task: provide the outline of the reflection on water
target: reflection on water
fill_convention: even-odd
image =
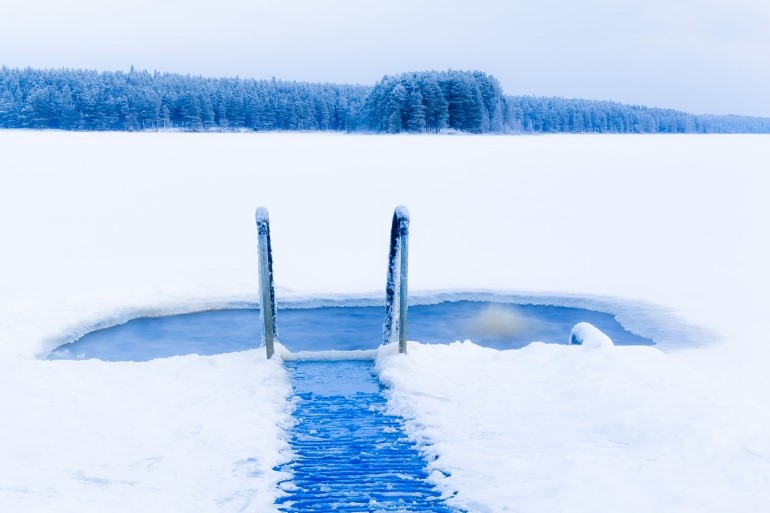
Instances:
[[[464,301],[409,307],[408,339],[429,343],[448,343],[470,339],[483,346],[501,349],[520,348],[534,341],[553,343],[567,343],[572,327],[582,321],[591,323],[609,335],[617,345],[652,345],[652,341],[628,332],[609,314],[579,308]],[[121,325],[89,333],[76,341],[56,349],[49,355],[48,359],[68,359],[95,358],[111,361],[145,361],[150,359],[189,354],[209,355],[251,349],[260,345],[259,310],[219,310],[191,314],[136,319]],[[279,309],[277,319],[279,341],[291,351],[375,349],[381,342],[384,307],[363,306],[359,307],[324,307],[301,309]]]

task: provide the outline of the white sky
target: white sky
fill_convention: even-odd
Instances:
[[[12,67],[82,68],[108,70],[135,68],[193,74],[372,84],[386,74],[425,69],[478,69],[497,76],[507,94],[553,95],[617,101],[675,108],[697,113],[733,113],[770,116],[770,3],[766,0],[515,0],[505,1],[393,0],[374,2],[367,0],[11,0],[0,8],[0,64]]]

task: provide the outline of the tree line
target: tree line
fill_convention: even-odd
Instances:
[[[255,130],[373,132],[396,133],[404,132],[533,133],[770,133],[770,119],[740,116],[699,116],[678,111],[591,100],[505,95],[494,77],[478,71],[426,71],[387,76],[372,86],[231,78],[212,78],[135,70],[108,72],[63,69],[51,70],[4,68],[0,68],[0,128],[22,128],[107,131],[176,130],[201,131]]]
[[[558,98],[516,97],[508,97],[508,105],[512,112],[511,116],[515,121],[514,129],[526,132],[555,133],[757,133],[770,133],[770,118],[729,115],[725,116],[709,115],[696,115],[674,110],[623,104],[613,102]]]
[[[43,128],[73,130],[115,130],[122,131],[176,129],[196,131],[219,130],[325,130],[354,131],[359,128],[362,107],[370,87],[332,84],[314,84],[274,80],[251,80],[195,77],[163,73],[131,70],[127,72],[102,72],[79,70],[24,70],[1,68],[0,73],[0,128]]]

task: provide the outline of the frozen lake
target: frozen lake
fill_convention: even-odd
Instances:
[[[0,452],[7,461],[0,498],[1,511],[195,511],[200,512],[275,511],[277,466],[285,462],[291,388],[285,367],[256,351],[127,362],[41,360],[52,349],[102,327],[144,316],[253,306],[258,300],[256,206],[269,207],[278,301],[337,296],[382,298],[392,209],[401,204],[410,209],[410,295],[475,290],[532,298],[574,298],[561,304],[612,312],[630,329],[655,340],[659,345],[615,347],[608,351],[565,346],[571,322],[554,330],[553,344],[531,344],[517,351],[499,351],[470,344],[412,344],[407,359],[380,350],[379,381],[389,389],[388,407],[409,421],[409,437],[425,441],[437,485],[468,511],[501,511],[512,506],[533,513],[567,510],[647,512],[764,511],[768,509],[770,378],[767,372],[770,292],[769,136],[656,136],[568,135],[535,137],[353,136],[330,134],[275,134],[89,133],[0,131],[5,166],[0,194],[0,231],[3,235],[0,306],[0,410],[4,412]],[[290,319],[320,312],[278,311],[279,336],[290,348],[309,331],[324,335],[317,343],[339,345],[350,322],[356,343],[377,346],[383,314],[375,309],[328,309],[320,318]],[[410,313],[409,339],[444,342],[467,337],[492,345],[462,321],[483,311],[461,313],[432,322],[415,306]],[[221,326],[199,331],[203,347],[241,329],[245,347],[258,345],[257,311],[222,312]],[[173,331],[171,324],[220,315],[204,314],[132,321],[114,330]],[[671,328],[673,318],[713,334],[720,344],[687,345],[689,333]],[[334,317],[339,310],[361,312],[360,325]],[[492,311],[488,326],[517,326]],[[590,321],[621,341],[596,319]]]

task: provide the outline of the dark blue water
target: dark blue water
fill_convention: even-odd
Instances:
[[[280,509],[292,513],[319,512],[418,512],[449,513],[453,512],[440,499],[440,494],[427,480],[426,463],[421,457],[415,445],[403,432],[401,419],[385,413],[386,400],[381,393],[380,386],[371,371],[372,362],[335,361],[331,362],[304,362],[284,363],[290,372],[298,401],[294,416],[297,422],[291,431],[290,444],[297,457],[290,463],[277,469],[292,473],[292,480],[279,484],[288,494],[276,501]]]
[[[459,301],[410,307],[408,315],[408,339],[429,343],[449,343],[459,340],[470,339],[483,346],[501,349],[520,348],[534,341],[567,343],[573,325],[582,321],[591,323],[606,333],[619,345],[652,345],[652,340],[629,333],[609,314],[576,308],[533,305],[521,305],[468,301]],[[259,310],[219,310],[154,318],[139,318],[121,325],[92,332],[72,343],[58,348],[49,355],[49,359],[96,358],[109,361],[141,361],[178,355],[193,354],[208,355],[245,350],[260,346]],[[303,309],[279,309],[277,319],[279,341],[292,351],[374,349],[381,343],[384,307],[323,307]]]

